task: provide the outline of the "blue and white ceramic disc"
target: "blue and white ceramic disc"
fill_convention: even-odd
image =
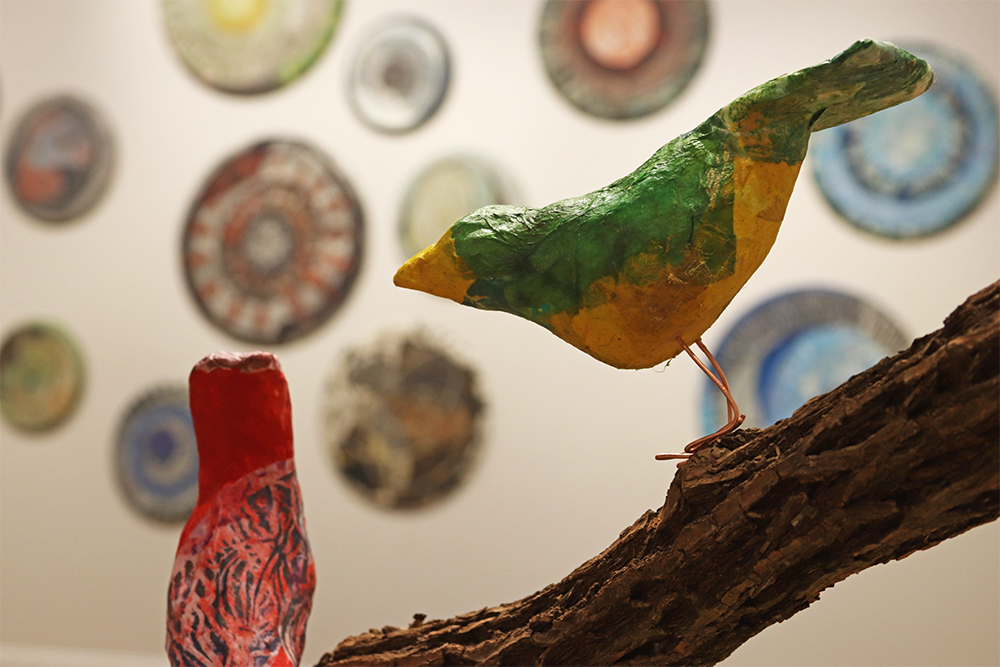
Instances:
[[[847,294],[823,290],[807,290],[786,293],[763,303],[741,319],[728,333],[715,354],[730,384],[731,390],[746,418],[745,426],[765,427],[787,417],[811,398],[834,389],[852,376],[872,366],[883,358],[905,348],[911,341],[889,317],[870,304]],[[726,403],[718,389],[706,378],[702,406],[702,427],[706,433],[713,432],[727,422]]]
[[[180,387],[157,388],[142,396],[128,411],[121,423],[116,446],[116,462],[119,481],[126,497],[132,507],[145,516],[162,521],[175,522],[186,520],[197,500],[198,486],[198,452],[186,389]]]
[[[817,182],[830,204],[851,223],[866,231],[888,238],[912,238],[930,235],[948,229],[969,213],[996,182],[998,160],[998,113],[994,94],[972,69],[955,56],[929,46],[902,46],[928,61],[935,73],[935,82],[926,93],[910,101],[853,122],[816,133],[809,149]]]

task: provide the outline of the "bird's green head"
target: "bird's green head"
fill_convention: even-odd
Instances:
[[[910,100],[925,92],[933,84],[934,74],[927,62],[892,44],[873,40],[863,40],[855,43],[849,48],[829,61],[803,71],[813,76],[816,100],[819,104],[812,118],[812,130],[817,131],[843,124]]]

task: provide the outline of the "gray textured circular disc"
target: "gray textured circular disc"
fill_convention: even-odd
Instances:
[[[188,399],[188,391],[183,387],[160,387],[147,392],[132,404],[121,421],[115,451],[117,477],[123,492],[130,505],[142,515],[162,521],[175,522],[186,520],[197,500],[198,488],[198,451]]]
[[[450,68],[448,49],[441,35],[430,24],[412,17],[395,17],[375,27],[361,41],[361,45],[354,59],[348,82],[348,97],[352,107],[361,120],[379,130],[389,132],[405,132],[416,128],[425,122],[436,112],[443,100],[449,84]]]
[[[58,96],[44,101],[31,108],[19,121],[9,142],[6,157],[6,177],[15,200],[28,213],[42,220],[56,222],[78,217],[92,208],[104,193],[110,180],[114,163],[114,146],[109,130],[101,115],[88,103],[71,96]]]
[[[870,367],[883,358],[906,348],[910,340],[891,318],[869,303],[854,296],[827,290],[802,290],[783,294],[765,302],[740,319],[726,335],[714,353],[729,381],[733,395],[746,417],[745,426],[765,427],[787,417],[810,398],[831,391],[852,376]],[[706,433],[713,432],[727,422],[726,403],[720,391],[706,377],[703,395],[702,425]]]
[[[231,93],[250,94],[266,92],[286,85],[308,70],[327,47],[340,20],[342,0],[163,0],[164,19],[171,42],[185,65],[201,80],[216,89]]]
[[[680,94],[694,76],[702,60],[708,39],[709,18],[706,0],[548,0],[543,8],[539,32],[542,59],[550,79],[560,93],[575,106],[588,114],[608,119],[630,119],[648,115],[666,106]]]
[[[419,508],[443,500],[465,481],[477,457],[481,439],[483,406],[477,387],[475,372],[420,334],[410,333],[402,335],[387,335],[369,345],[351,350],[331,375],[325,391],[325,437],[335,469],[354,491],[377,506],[389,509]]]

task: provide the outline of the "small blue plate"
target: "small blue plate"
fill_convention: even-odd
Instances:
[[[745,426],[765,427],[789,416],[809,399],[832,390],[851,377],[909,345],[910,339],[888,316],[863,300],[839,292],[823,290],[805,290],[786,293],[763,303],[746,315],[729,331],[715,355],[728,379],[733,395],[746,418]],[[726,422],[726,403],[716,386],[706,379],[702,405],[702,424],[705,432],[714,432]]]
[[[197,501],[198,487],[198,454],[187,390],[180,387],[162,387],[148,392],[132,405],[121,422],[116,445],[116,463],[118,479],[129,504],[142,515],[165,522],[178,522],[186,520]]]

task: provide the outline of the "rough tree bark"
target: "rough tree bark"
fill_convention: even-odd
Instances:
[[[973,296],[948,317],[943,328],[914,342],[911,347],[804,405],[792,417],[766,429],[740,430],[691,458],[672,480],[663,507],[645,514],[602,553],[579,567],[562,581],[518,601],[448,619],[414,623],[407,629],[388,628],[345,639],[319,665],[626,664],[714,664],[771,624],[787,619],[817,599],[822,590],[865,568],[905,556],[997,518],[1000,507],[1000,281]]]

